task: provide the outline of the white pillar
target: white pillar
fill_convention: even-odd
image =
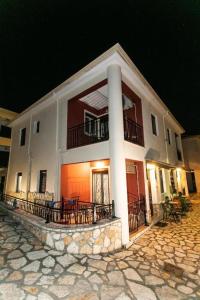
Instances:
[[[121,70],[120,66],[116,65],[110,65],[107,71],[108,77],[109,119],[109,136],[111,175],[111,182],[112,198],[115,203],[115,215],[121,219],[122,225],[122,244],[124,245],[129,242],[129,235],[128,212],[127,190],[126,175],[126,169],[124,153],[124,133],[123,118],[122,95],[121,74]]]
[[[144,178],[145,188],[145,192],[146,198],[145,196],[146,212],[146,218],[148,223],[150,224],[152,220],[151,215],[150,201],[150,197],[151,197],[148,185],[152,183],[148,182],[149,180],[150,182],[150,178],[147,179],[148,175],[147,166],[145,162],[144,161],[143,167],[144,165]]]

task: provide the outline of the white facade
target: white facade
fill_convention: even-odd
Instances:
[[[87,66],[23,112],[17,119],[12,122],[12,143],[7,188],[7,194],[16,194],[16,179],[17,173],[22,172],[22,196],[26,197],[28,192],[39,192],[39,175],[41,170],[47,170],[46,191],[54,194],[54,198],[59,201],[61,196],[61,166],[65,164],[110,159],[111,198],[115,200],[116,216],[122,218],[122,226],[123,244],[127,244],[129,239],[128,230],[128,216],[125,159],[129,159],[143,162],[144,170],[144,181],[146,200],[147,214],[150,222],[150,203],[149,199],[151,195],[153,204],[158,205],[163,199],[164,195],[170,195],[170,170],[172,170],[176,189],[187,193],[187,186],[185,178],[185,171],[181,169],[184,165],[182,148],[180,136],[184,131],[165,105],[144,78],[121,47],[117,44]],[[109,115],[109,140],[72,149],[66,149],[67,138],[68,101],[77,95],[105,79],[109,79],[106,84]],[[124,140],[123,131],[123,124],[121,79],[141,99],[144,137],[144,147]],[[20,131],[26,127],[26,141],[24,146],[20,146]],[[151,115],[155,116],[156,121],[157,135],[153,135]],[[40,128],[38,133],[34,132],[35,121],[40,121]],[[175,133],[177,138],[178,148],[183,160],[178,160]],[[160,168],[163,176],[163,191],[161,191],[160,174]],[[167,139],[167,128],[170,133],[170,145]]]

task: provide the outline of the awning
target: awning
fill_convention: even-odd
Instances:
[[[146,163],[154,164],[155,165],[161,168],[169,169],[173,169],[180,168],[185,169],[185,168],[184,166],[174,165],[159,161],[151,160],[146,159]]]

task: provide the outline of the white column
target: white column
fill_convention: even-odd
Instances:
[[[32,156],[31,147],[32,131],[32,114],[30,118],[29,128],[29,132],[28,149],[28,157],[27,172],[27,176],[26,193],[26,199],[28,199],[28,195],[30,191],[31,183],[32,167]]]
[[[122,97],[121,74],[121,69],[119,65],[110,65],[107,71],[108,77],[109,119],[109,138],[111,174],[111,182],[112,198],[115,203],[115,215],[121,219],[122,225],[122,245],[126,245],[129,241],[128,209],[127,194],[126,169],[124,153],[124,135],[123,116]]]
[[[146,210],[146,218],[148,223],[150,224],[152,220],[151,216],[150,201],[150,195],[149,191],[148,184],[152,184],[150,183],[148,183],[148,179],[150,182],[150,178],[147,179],[148,175],[147,167],[145,161],[144,163],[144,178],[145,188],[145,192],[146,198],[145,196]]]

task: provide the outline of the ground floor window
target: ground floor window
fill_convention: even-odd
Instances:
[[[22,172],[18,172],[16,178],[17,176],[16,181],[16,192],[21,192],[22,188]]]
[[[164,193],[164,188],[163,175],[162,169],[159,169],[160,185],[161,194],[162,193]]]
[[[39,186],[39,193],[45,193],[46,191],[46,186],[47,174],[47,170],[40,170]]]
[[[170,173],[170,178],[171,188],[171,192],[172,194],[176,193],[176,188],[174,178],[173,170],[171,168]]]
[[[195,176],[195,174],[193,170],[190,170],[192,171],[186,173],[187,179],[187,181],[189,193],[196,193],[197,191]]]
[[[5,180],[5,176],[1,176],[0,179],[0,193],[3,193],[4,192]]]

